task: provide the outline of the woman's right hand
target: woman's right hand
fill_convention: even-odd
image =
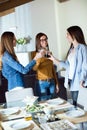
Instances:
[[[49,52],[50,57],[48,59],[52,60],[54,62],[55,61],[55,57],[50,53]]]
[[[43,57],[42,55],[43,54],[39,52],[37,53],[36,54],[34,58],[34,60],[36,60]]]

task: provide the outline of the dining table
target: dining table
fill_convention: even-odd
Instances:
[[[76,124],[81,124],[82,129],[84,130],[84,126],[83,123],[86,122],[87,122],[87,112],[82,109],[78,107],[77,108],[77,109],[82,111],[83,113],[84,111],[83,115],[77,116],[75,117],[66,115],[69,111],[76,110],[76,109],[72,104],[65,100],[59,97],[55,99],[45,100],[47,101],[38,102],[38,103],[43,109],[41,111],[29,112],[29,114],[30,114],[32,118],[26,118],[25,114],[26,106],[26,105],[22,107],[21,105],[21,107],[17,106],[18,101],[17,103],[15,102],[13,107],[7,107],[6,104],[0,105],[1,106],[0,109],[0,130],[19,130],[17,129],[15,128],[18,127],[20,128],[20,130],[44,130],[44,125],[42,125],[43,123],[46,124],[50,125],[50,123],[51,121],[51,125],[54,122],[68,121],[74,125],[76,126]],[[49,114],[44,111],[45,109],[43,108],[51,108],[51,109],[53,113],[50,114],[55,114],[57,118],[57,120],[54,120],[54,119],[50,121],[45,120],[46,122],[44,123],[43,121],[42,124],[39,120],[43,114],[45,115]],[[24,125],[26,127],[23,127],[23,123]],[[53,130],[57,130],[55,129],[57,128],[53,129]],[[18,124],[15,123],[19,122],[18,123]],[[27,121],[25,120],[28,119]],[[16,107],[15,105],[16,103]],[[29,116],[28,114],[27,116]],[[28,126],[30,127],[27,127]]]

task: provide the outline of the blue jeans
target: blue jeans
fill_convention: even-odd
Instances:
[[[73,105],[77,106],[77,102],[78,96],[79,91],[71,91],[71,96],[73,101]]]
[[[78,96],[79,91],[71,91],[71,96],[73,101],[73,105],[76,107],[77,106],[77,102]],[[68,80],[69,88],[70,86],[72,81],[73,80],[69,79]]]
[[[42,101],[47,100],[53,98],[54,98],[55,94],[55,83],[53,79],[49,80],[51,81],[47,81],[37,80],[36,82],[35,93],[36,91],[36,96],[39,96],[39,99],[37,100]]]

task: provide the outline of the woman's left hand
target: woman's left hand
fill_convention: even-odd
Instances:
[[[56,86],[56,93],[60,92],[59,91],[59,88],[57,84]]]

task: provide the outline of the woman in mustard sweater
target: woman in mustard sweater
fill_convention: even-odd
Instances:
[[[38,59],[36,62],[36,64],[33,68],[33,71],[34,69],[37,73],[36,78],[37,79],[35,88],[36,96],[39,96],[39,101],[51,99],[55,97],[55,91],[57,94],[59,90],[57,78],[54,66],[53,61],[48,58],[49,56],[49,52],[48,39],[47,35],[43,33],[38,33],[36,36],[36,50],[35,54],[36,53],[40,51],[42,53],[43,57]],[[49,94],[48,92],[49,90]]]

